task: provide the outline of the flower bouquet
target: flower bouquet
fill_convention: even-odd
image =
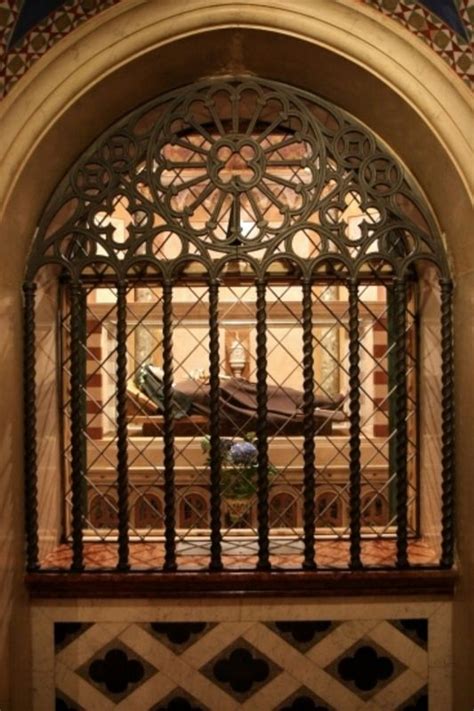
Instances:
[[[257,490],[258,452],[255,442],[255,433],[246,433],[242,439],[235,440],[231,438],[220,438],[221,474],[220,480],[222,497],[227,506],[227,515],[229,524],[245,526],[245,515],[251,505],[251,500]],[[209,463],[210,445],[210,437],[204,437],[201,445],[203,450],[208,456],[207,462]],[[269,476],[273,477],[276,473],[276,469],[269,464]]]

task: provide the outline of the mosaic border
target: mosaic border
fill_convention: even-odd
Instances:
[[[0,99],[5,97],[14,85],[28,70],[34,63],[60,40],[81,24],[122,0],[70,0],[61,7],[54,11],[32,29],[12,48],[8,49],[8,43],[21,7],[22,0],[0,0]]]
[[[364,3],[376,8],[385,15],[397,21],[423,41],[446,62],[470,88],[474,85],[474,66],[472,52],[472,44],[474,20],[474,5],[471,0],[457,0],[458,10],[469,37],[465,39],[459,35],[433,13],[415,0],[363,0]]]

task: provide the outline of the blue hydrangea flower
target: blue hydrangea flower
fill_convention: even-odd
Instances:
[[[255,463],[257,455],[257,448],[251,442],[242,442],[240,443],[236,443],[232,445],[229,451],[229,460],[234,464],[250,465]]]

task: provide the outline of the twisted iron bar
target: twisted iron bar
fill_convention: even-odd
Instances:
[[[36,350],[35,327],[35,305],[36,283],[28,282],[23,285],[24,299],[24,316],[23,325],[24,347],[23,387],[24,405],[24,470],[26,549],[27,568],[28,572],[32,572],[40,568],[39,559],[38,525],[38,485],[36,440],[37,436],[36,409]]]
[[[257,485],[258,507],[258,541],[259,549],[257,570],[271,570],[269,546],[269,468],[267,430],[267,357],[266,334],[266,283],[264,279],[260,279],[256,286],[256,355],[257,383],[256,398],[258,415],[256,429],[258,454],[257,459],[258,472]]]
[[[165,550],[164,571],[174,572],[177,568],[176,559],[175,530],[175,488],[174,457],[174,425],[173,402],[173,365],[172,342],[172,285],[166,281],[163,286],[163,414],[164,418],[163,429],[164,451],[164,508],[165,530]]]
[[[395,444],[396,493],[397,545],[397,567],[406,569],[409,565],[407,546],[407,515],[408,511],[407,500],[408,496],[407,485],[407,394],[406,371],[406,318],[407,300],[406,283],[404,279],[396,278],[394,286],[395,308],[394,320],[395,330],[395,424],[396,431]]]
[[[440,279],[441,297],[441,348],[442,370],[441,382],[442,434],[442,546],[440,564],[443,568],[449,568],[453,566],[454,550],[454,459],[455,451],[454,428],[454,377],[453,344],[452,303],[453,283],[448,279]]]
[[[117,414],[117,483],[118,505],[118,564],[117,569],[122,572],[126,571],[130,568],[129,559],[129,511],[128,454],[127,401],[127,349],[126,345],[127,333],[127,323],[126,300],[127,286],[123,280],[117,283],[117,331],[116,366],[117,388],[116,392]]]
[[[71,369],[70,388],[71,410],[71,481],[72,503],[72,550],[73,554],[71,570],[78,573],[84,569],[83,552],[83,520],[84,516],[83,505],[85,474],[85,448],[84,425],[84,361],[83,352],[84,346],[83,333],[85,318],[84,308],[85,302],[85,296],[82,284],[76,281],[71,283],[70,289],[71,305]]]
[[[304,383],[303,406],[304,419],[303,423],[304,449],[303,454],[304,466],[303,470],[304,510],[304,558],[302,566],[305,570],[316,570],[315,553],[315,478],[316,474],[315,459],[315,423],[314,412],[315,408],[314,385],[313,325],[312,310],[312,284],[310,279],[304,279],[302,288],[303,292],[302,310],[303,332],[303,379]]]
[[[358,296],[358,285],[357,280],[351,279],[348,284],[349,304],[349,413],[350,425],[349,430],[350,486],[350,569],[362,569],[361,554],[361,475],[360,420],[360,390],[359,319]]]
[[[221,549],[221,494],[220,490],[221,482],[221,459],[219,425],[219,390],[220,386],[219,375],[219,338],[218,315],[218,284],[213,280],[209,286],[209,342],[210,406],[210,488],[211,546],[210,570],[215,571],[222,570]]]

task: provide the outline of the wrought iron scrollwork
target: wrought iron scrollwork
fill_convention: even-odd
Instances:
[[[374,252],[388,255],[395,271],[409,258],[428,256],[446,270],[444,254],[434,223],[414,185],[391,154],[352,117],[320,98],[273,81],[238,76],[231,80],[208,80],[169,94],[138,109],[107,131],[78,161],[53,196],[41,222],[29,264],[30,277],[42,264],[74,259],[73,267],[78,273],[95,262],[123,275],[140,255],[150,263],[172,260],[179,270],[181,262],[195,254],[213,262],[225,255],[258,253],[259,260],[284,247],[290,256],[301,260],[300,244],[311,232],[314,245],[304,259],[320,260],[326,254],[337,254],[359,269]],[[237,201],[240,218],[240,235],[237,243],[229,225]],[[403,234],[410,247],[395,256],[391,244]],[[167,254],[166,242],[174,246]]]

